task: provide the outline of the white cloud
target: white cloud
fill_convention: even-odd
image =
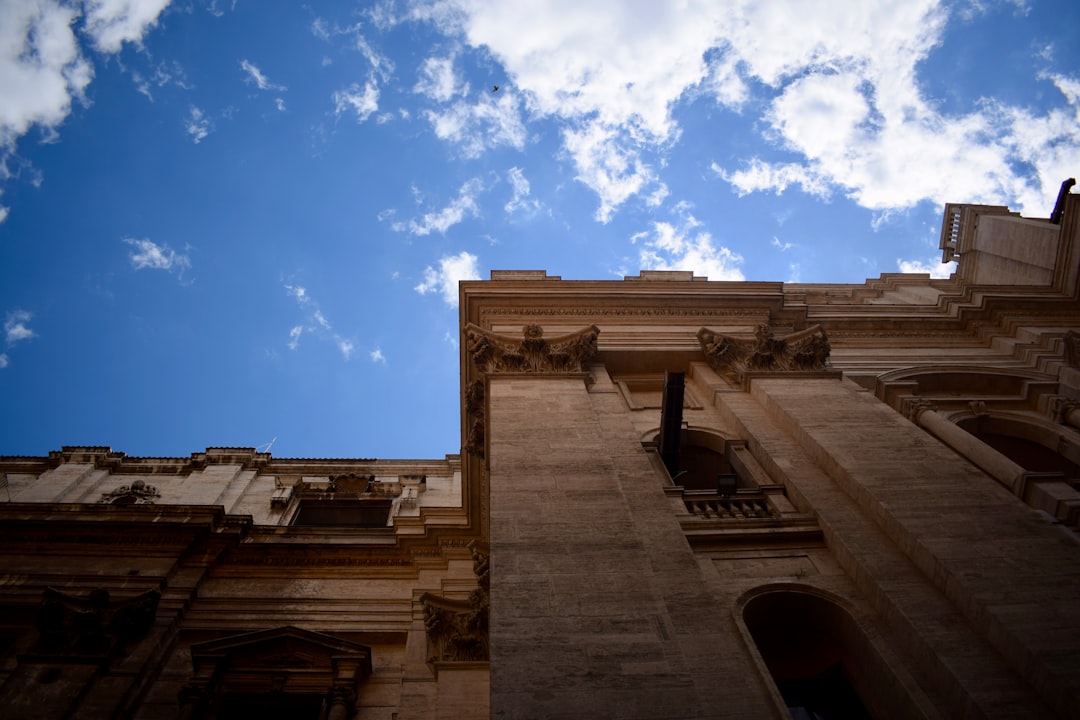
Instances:
[[[185,122],[185,130],[192,139],[195,144],[199,144],[213,129],[211,121],[207,118],[202,110],[194,106],[190,106],[189,110],[189,114]]]
[[[275,98],[275,106],[279,112],[286,112],[286,105],[285,101],[281,98]]]
[[[778,237],[773,237],[771,244],[782,252],[784,252],[792,248],[793,244],[789,242],[781,242]]]
[[[465,250],[456,255],[442,257],[438,263],[438,269],[430,265],[424,270],[424,280],[413,289],[423,295],[434,292],[440,293],[445,303],[453,308],[458,306],[458,282],[466,280],[476,280],[480,279],[477,262],[478,258]]]
[[[755,157],[750,159],[745,168],[731,172],[714,163],[710,167],[723,179],[735,187],[740,196],[757,191],[771,190],[780,195],[789,187],[797,186],[805,193],[826,199],[830,193],[828,182],[814,173],[812,170],[795,163],[767,163]]]
[[[941,263],[940,259],[930,258],[925,261],[917,260],[904,260],[898,259],[897,264],[899,272],[904,273],[925,273],[936,279],[948,279],[952,273],[956,271],[956,262],[945,263]]]
[[[379,92],[378,87],[373,79],[369,79],[362,89],[358,84],[354,83],[347,89],[335,92],[333,96],[335,107],[335,113],[338,117],[350,110],[356,114],[357,122],[365,122],[378,108]]]
[[[52,0],[7,0],[0,11],[0,98],[0,151],[11,151],[16,140],[36,124],[46,128],[56,128],[69,113],[73,97],[82,100],[86,89],[93,76],[92,66],[82,55],[72,28],[78,14],[76,9]]]
[[[375,349],[369,352],[369,356],[372,362],[377,363],[386,364],[387,360],[382,352],[380,347],[377,346]]]
[[[3,223],[7,218],[9,214],[10,209],[8,207],[0,205],[0,223]]]
[[[289,332],[289,341],[287,345],[290,350],[296,350],[299,345],[299,341],[304,329],[303,325],[295,325]]]
[[[686,0],[680,3],[594,3],[572,0],[522,4],[493,0],[445,0],[410,5],[400,12],[385,4],[371,17],[386,27],[406,18],[435,22],[443,32],[491,54],[502,66],[532,116],[553,118],[561,127],[564,148],[577,170],[577,179],[598,194],[598,219],[605,221],[633,196],[652,193],[667,148],[680,138],[673,112],[680,101],[708,96],[721,106],[743,112],[749,107],[765,107],[757,123],[764,138],[796,158],[777,162],[763,155],[725,161],[716,171],[740,193],[798,188],[821,198],[837,192],[870,209],[905,208],[927,199],[937,203],[960,197],[973,202],[1019,204],[1029,212],[1046,213],[1061,179],[1074,173],[1080,146],[1076,76],[1046,76],[1062,95],[1052,110],[1038,112],[984,100],[961,112],[945,112],[917,75],[931,51],[942,42],[950,15],[960,11],[938,0],[867,0],[854,5],[824,0]],[[452,131],[464,124],[460,113],[440,115],[442,138],[456,138]]]
[[[316,336],[334,343],[344,360],[349,360],[355,348],[354,342],[336,331],[317,303],[304,286],[282,283],[287,294],[295,299],[298,306],[308,314],[308,322],[295,325],[289,330],[287,346],[290,350],[298,350],[300,339],[304,333],[315,334]]]
[[[6,319],[3,328],[4,328],[5,340],[8,345],[13,345],[21,341],[35,337],[37,334],[26,325],[32,320],[32,313],[22,310],[15,310],[7,313]]]
[[[9,359],[6,353],[0,353],[0,369],[6,368],[9,363]]]
[[[460,82],[454,71],[454,57],[441,58],[429,57],[421,65],[419,71],[420,78],[412,90],[438,102],[447,102],[457,95],[467,93],[469,84]]]
[[[399,232],[405,231],[417,236],[425,236],[433,232],[444,234],[451,227],[461,222],[468,216],[475,217],[479,215],[479,210],[476,200],[477,195],[483,190],[483,185],[477,177],[465,182],[459,190],[458,196],[445,207],[437,211],[426,213],[418,220],[412,219],[407,222],[397,221],[392,224],[392,229]]]
[[[270,90],[282,92],[288,90],[285,86],[273,83],[263,74],[261,70],[247,59],[241,61],[241,68],[247,75],[246,82],[253,82],[259,90]]]
[[[578,172],[576,179],[593,189],[600,196],[600,205],[595,215],[596,219],[605,224],[610,220],[617,207],[656,180],[653,170],[642,161],[637,147],[624,144],[620,138],[622,130],[596,122],[591,122],[578,130],[568,129],[563,132],[563,144],[574,160]]]
[[[464,158],[475,158],[492,148],[506,146],[521,150],[528,136],[520,115],[518,96],[510,91],[501,91],[497,93],[485,93],[477,103],[459,101],[448,107],[438,110],[424,110],[423,115],[430,122],[437,137],[456,146]]]
[[[531,213],[539,209],[540,203],[535,199],[530,198],[531,188],[529,181],[525,178],[523,169],[513,166],[507,173],[507,178],[511,185],[513,192],[512,198],[505,204],[504,209],[509,215],[516,212]]]
[[[85,4],[85,25],[84,30],[92,39],[97,50],[108,53],[117,53],[125,42],[140,43],[146,31],[156,25],[159,15],[169,4],[171,0],[88,0]]]
[[[632,238],[635,243],[642,243],[639,258],[641,270],[691,270],[695,275],[703,276],[715,281],[727,280],[740,281],[746,279],[739,267],[744,259],[726,247],[716,245],[710,233],[701,228],[701,223],[691,214],[687,206],[680,206],[680,216],[677,224],[666,222],[653,222],[651,230],[639,233]]]
[[[164,270],[171,273],[175,271],[179,277],[183,277],[183,271],[191,269],[191,262],[188,255],[175,252],[166,244],[159,245],[148,239],[123,238],[122,242],[132,246],[133,250],[129,253],[129,259],[134,270],[151,269]]]

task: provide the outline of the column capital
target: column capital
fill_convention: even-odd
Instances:
[[[937,411],[937,405],[931,401],[921,398],[912,397],[904,400],[901,409],[901,413],[909,420],[914,423],[918,424],[920,416],[927,411]]]

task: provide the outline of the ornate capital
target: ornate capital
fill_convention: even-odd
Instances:
[[[550,339],[544,339],[541,325],[533,324],[523,327],[523,337],[519,339],[490,332],[470,323],[465,329],[468,353],[475,367],[482,373],[519,372],[571,373],[582,372],[584,363],[596,355],[599,329],[594,325],[580,331]]]
[[[490,599],[489,554],[474,541],[471,545],[477,585],[467,601],[450,599],[428,593],[419,597],[424,609],[425,627],[428,635],[430,654],[429,661],[482,661],[488,659],[488,622]]]
[[[741,381],[747,372],[819,371],[827,369],[830,347],[826,334],[821,325],[814,325],[804,330],[781,337],[776,337],[770,327],[764,323],[757,326],[754,338],[739,338],[718,333],[705,328],[699,330],[697,337],[708,362],[717,372],[731,380]]]
[[[902,414],[910,421],[917,424],[919,419],[923,412],[930,411],[936,411],[937,407],[934,403],[928,400],[919,398],[909,398],[903,401],[902,410]]]
[[[1062,397],[1058,397],[1051,400],[1050,411],[1055,422],[1062,424],[1068,423],[1070,414],[1075,410],[1080,409],[1080,401],[1073,400]]]
[[[511,337],[490,332],[470,323],[464,329],[467,352],[476,371],[473,380],[466,385],[463,398],[466,412],[464,451],[481,458],[484,456],[486,418],[485,375],[507,372],[562,373],[568,374],[584,372],[584,365],[596,355],[599,330],[595,324],[577,332],[550,339],[544,338],[541,326],[537,324],[525,325],[522,338]]]

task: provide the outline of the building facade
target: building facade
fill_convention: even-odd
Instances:
[[[540,271],[494,272],[490,280],[460,284],[462,453],[436,461],[278,459],[249,449],[211,448],[187,458],[132,458],[105,448],[66,447],[47,456],[0,458],[7,489],[0,498],[0,703],[6,717],[228,718],[451,718],[1074,717],[1080,703],[1080,197],[1067,195],[1055,220],[1023,218],[998,206],[948,205],[942,229],[942,253],[959,264],[950,280],[896,274],[854,285],[711,282],[682,272],[645,272],[622,281],[564,281]]]

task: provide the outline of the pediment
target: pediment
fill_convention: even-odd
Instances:
[[[264,670],[330,670],[337,659],[344,657],[363,661],[364,666],[370,667],[370,647],[332,636],[291,626],[278,628],[242,634],[196,644],[191,647],[193,661],[197,669],[204,663],[251,671]]]

